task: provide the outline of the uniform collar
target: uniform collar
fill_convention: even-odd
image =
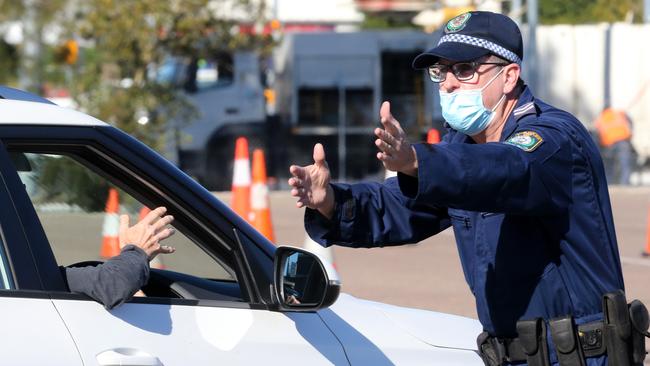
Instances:
[[[535,102],[535,98],[530,90],[528,86],[524,86],[522,91],[513,110],[508,117],[501,134],[500,141],[503,141],[513,133],[518,124],[519,120],[528,115],[537,114],[537,106]]]

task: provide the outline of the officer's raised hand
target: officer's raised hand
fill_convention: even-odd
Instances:
[[[290,166],[289,170],[292,175],[288,182],[291,187],[291,195],[298,198],[297,204],[297,208],[306,207],[317,210],[327,218],[331,218],[334,206],[334,194],[333,190],[329,184],[330,180],[330,173],[328,165],[325,159],[325,153],[322,145],[319,143],[314,146],[313,155],[314,164],[302,167],[295,165]]]
[[[380,150],[377,154],[377,158],[381,161],[386,169],[398,172],[412,176],[417,176],[417,160],[415,151],[408,140],[405,133],[400,124],[392,115],[390,111],[390,102],[384,101],[380,109],[380,120],[383,128],[376,128],[374,132],[377,137],[375,144]]]

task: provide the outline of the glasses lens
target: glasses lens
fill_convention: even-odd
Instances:
[[[444,81],[447,70],[446,66],[442,65],[433,65],[429,67],[429,75],[432,81],[435,82],[440,82]]]
[[[453,72],[455,76],[458,80],[468,80],[473,77],[476,70],[476,66],[472,63],[458,63],[453,65]]]

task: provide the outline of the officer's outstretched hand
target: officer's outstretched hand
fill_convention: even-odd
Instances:
[[[174,229],[167,227],[173,220],[173,216],[165,214],[167,210],[165,207],[159,207],[149,212],[139,223],[129,227],[129,215],[120,215],[119,242],[121,248],[129,244],[132,244],[144,250],[150,260],[160,253],[167,254],[175,252],[175,248],[160,244],[161,241],[174,234]]]
[[[296,204],[298,208],[307,207],[317,210],[327,218],[331,218],[334,206],[334,192],[329,184],[330,180],[330,173],[328,165],[325,159],[325,153],[322,144],[318,143],[314,146],[313,155],[314,164],[302,167],[295,165],[290,166],[289,170],[292,176],[287,183],[292,187],[291,195],[299,199]]]
[[[386,169],[417,177],[417,158],[414,150],[399,122],[393,117],[390,111],[390,102],[384,101],[381,106],[380,111],[380,118],[383,128],[376,128],[374,132],[377,137],[375,144],[380,150],[377,154],[377,158],[381,161]]]

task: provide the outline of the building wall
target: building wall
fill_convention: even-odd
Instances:
[[[537,70],[531,70],[526,61],[530,59],[530,55],[524,55],[523,79],[528,81],[537,80],[531,86],[536,96],[547,102],[572,113],[588,127],[592,128],[594,120],[604,106],[608,87],[612,107],[624,108],[631,117],[634,123],[633,143],[638,153],[643,157],[650,157],[650,89],[650,70],[647,66],[650,62],[650,50],[643,46],[650,37],[650,26],[625,24],[600,24],[592,25],[571,26],[567,25],[541,26],[537,28]],[[527,39],[527,30],[524,25],[522,31],[525,43]],[[610,46],[608,50],[606,39],[608,30],[610,34]],[[608,53],[610,60],[608,71],[606,59]]]

